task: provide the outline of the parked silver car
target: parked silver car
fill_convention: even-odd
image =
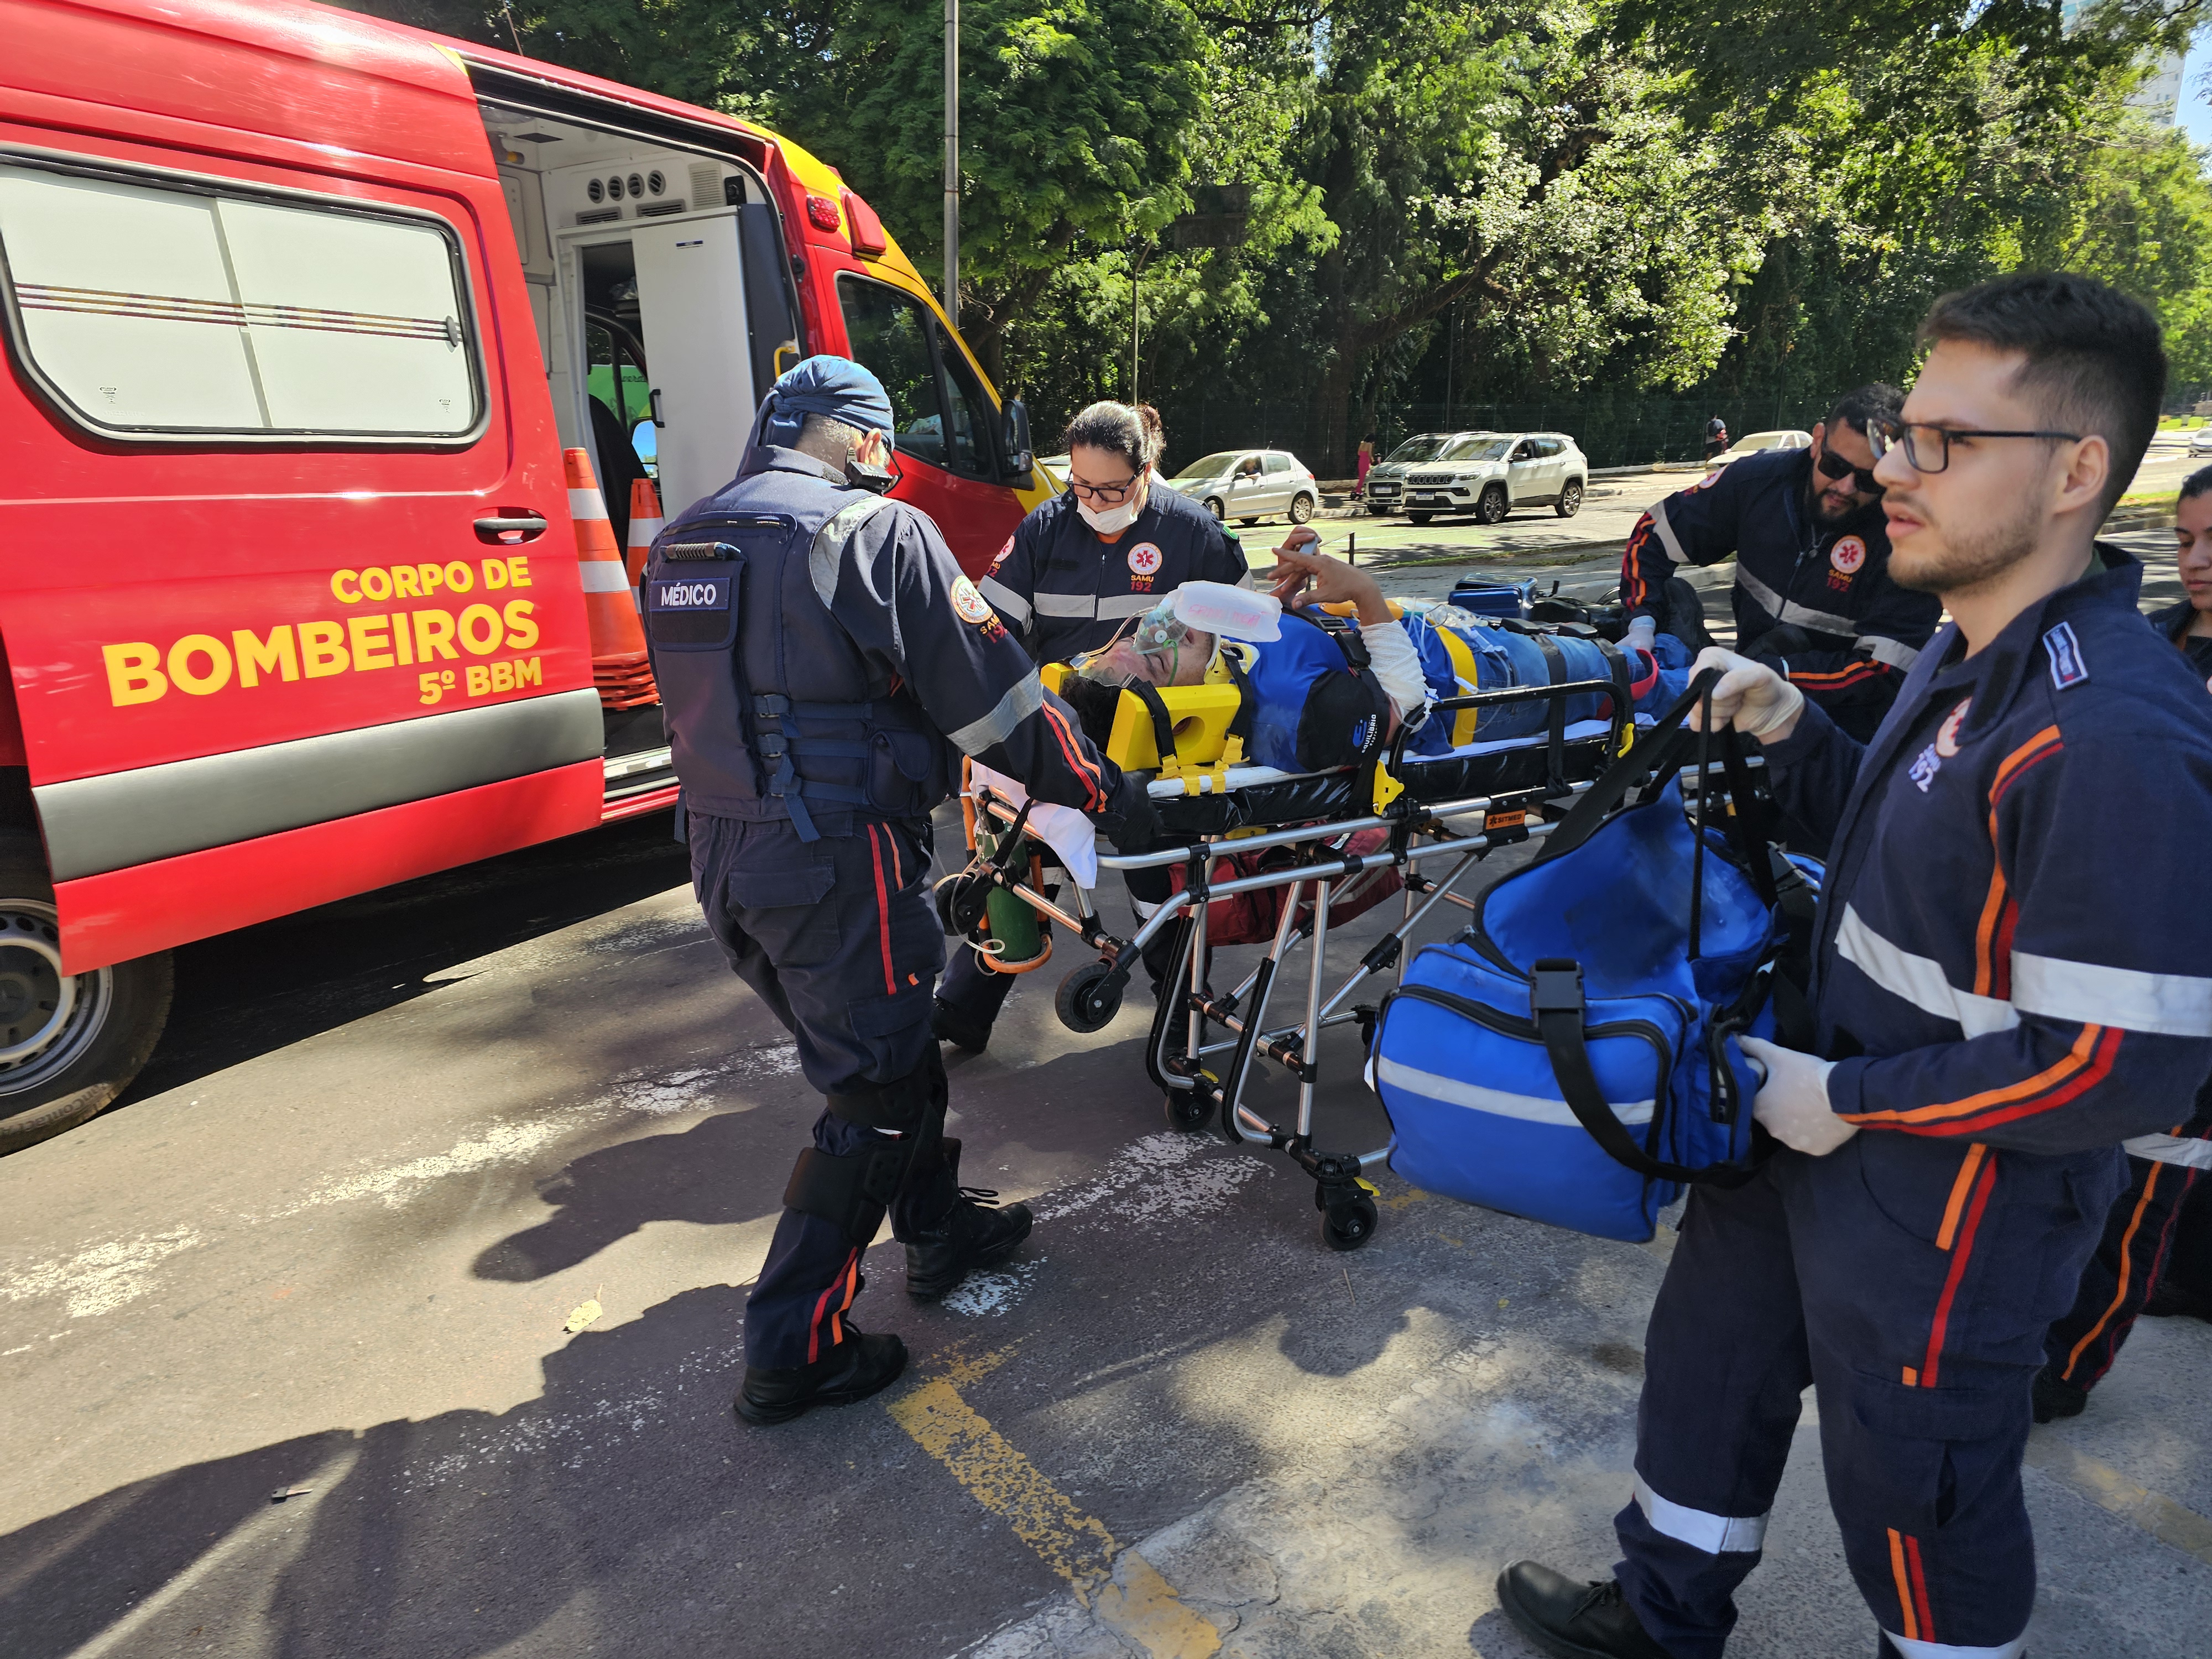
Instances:
[[[1273,514],[1286,514],[1292,523],[1304,524],[1311,519],[1322,495],[1314,474],[1288,452],[1255,449],[1218,452],[1191,463],[1168,481],[1170,487],[1201,501],[1217,519],[1234,518],[1245,526]]]
[[[1580,508],[1587,486],[1588,461],[1570,435],[1553,433],[1469,434],[1452,440],[1431,464],[1408,471],[1406,481],[1407,514],[1413,524],[1425,524],[1439,514],[1471,512],[1480,523],[1496,524],[1517,507],[1550,504],[1560,518],[1572,517]]]
[[[1438,432],[1417,434],[1407,439],[1370,470],[1366,485],[1366,504],[1370,515],[1385,516],[1402,511],[1406,477],[1419,464],[1434,461],[1446,447],[1462,437],[1480,435],[1467,432]]]

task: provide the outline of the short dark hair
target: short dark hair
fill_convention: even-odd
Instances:
[[[2112,470],[2101,509],[2108,513],[2135,474],[2155,428],[2166,385],[2167,367],[2159,323],[2146,307],[2097,279],[2073,273],[2045,271],[2000,277],[1938,299],[1918,329],[1923,345],[1957,340],[2027,356],[2017,385],[2039,400],[2048,420],[2072,429],[2104,436],[2111,451]]]
[[[1867,435],[1869,420],[1897,418],[1901,410],[1905,396],[1900,389],[1885,383],[1868,383],[1839,396],[1826,417],[1825,425],[1831,430],[1839,425],[1847,425],[1863,436]]]
[[[2185,501],[2212,491],[2212,465],[2208,465],[2194,471],[2185,478],[2179,488],[2177,501]]]

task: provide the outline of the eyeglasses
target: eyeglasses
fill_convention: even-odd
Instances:
[[[1832,480],[1841,480],[1848,477],[1853,479],[1855,489],[1861,493],[1881,495],[1886,488],[1877,482],[1871,470],[1856,467],[1833,450],[1824,448],[1815,463],[1822,474]]]
[[[1877,459],[1886,456],[1893,444],[1902,447],[1906,463],[1921,474],[1937,474],[1947,470],[1954,440],[2009,439],[2080,441],[2083,434],[2054,430],[1996,430],[1946,428],[1929,422],[1907,422],[1878,418],[1869,422],[1866,433]]]
[[[1070,477],[1068,483],[1069,491],[1081,500],[1099,501],[1112,505],[1125,501],[1143,477],[1141,472],[1117,483],[1092,485]]]

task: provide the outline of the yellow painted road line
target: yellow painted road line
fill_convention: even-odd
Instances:
[[[1115,1632],[1139,1644],[1152,1659],[1208,1659],[1221,1645],[1215,1626],[1182,1603],[1172,1586],[1135,1550],[1122,1551],[1103,1523],[1085,1514],[961,1396],[955,1381],[972,1382],[1005,1361],[1010,1349],[975,1360],[958,1359],[942,1375],[889,1403],[889,1414],[918,1444],[946,1468],[972,1498],[1010,1523],[1018,1537],[1070,1586],[1079,1600]]]
[[[2046,1432],[2031,1437],[2024,1461],[2061,1480],[2085,1498],[2170,1545],[2207,1563],[2212,1563],[2212,1521],[2159,1492],[2142,1487],[2110,1466]]]

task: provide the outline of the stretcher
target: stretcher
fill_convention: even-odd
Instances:
[[[1634,719],[1611,681],[1587,680],[1480,692],[1431,704],[1431,717],[1484,710],[1508,702],[1550,700],[1548,729],[1533,737],[1468,744],[1433,757],[1408,757],[1402,729],[1384,755],[1366,765],[1305,775],[1237,763],[1233,738],[1212,758],[1170,738],[1170,727],[1190,730],[1177,699],[1210,688],[1168,689],[1146,723],[1161,739],[1151,757],[1164,769],[1148,787],[1164,830],[1158,843],[1141,850],[1048,858],[1029,834],[1034,806],[1001,783],[978,780],[969,792],[979,833],[969,866],[939,884],[939,908],[949,932],[976,939],[994,896],[1010,895],[1096,953],[1060,981],[1054,1010],[1068,1030],[1095,1032],[1116,1016],[1130,975],[1154,940],[1173,928],[1173,959],[1145,1048],[1147,1075],[1163,1094],[1169,1124],[1285,1154],[1313,1180],[1323,1241],[1335,1250],[1363,1246],[1377,1226],[1376,1191],[1363,1173],[1388,1158],[1389,1146],[1358,1152],[1324,1152],[1315,1138],[1315,1109],[1323,1032],[1352,1024],[1370,1039],[1376,1005],[1357,994],[1398,967],[1409,937],[1441,902],[1474,908],[1456,887],[1490,851],[1548,835],[1565,805],[1593,784],[1631,739]],[[1257,967],[1226,991],[1212,984],[1207,921],[1212,901],[1263,889],[1283,890],[1279,921]],[[1403,914],[1338,985],[1329,985],[1325,959],[1332,911],[1394,871],[1404,881]],[[1100,872],[1180,869],[1183,886],[1122,939],[1101,925],[1094,900]],[[1273,1121],[1245,1099],[1255,1067],[1276,1065],[1297,1080],[1296,1118],[1287,1126]],[[1212,878],[1221,854],[1291,849],[1282,866],[1224,881]],[[1279,983],[1304,951],[1303,1011],[1285,1021],[1272,1016]],[[1605,718],[1567,722],[1568,698],[1601,696]],[[1353,836],[1385,831],[1372,850],[1351,850]],[[1044,879],[1046,864],[1057,864],[1070,891]]]

